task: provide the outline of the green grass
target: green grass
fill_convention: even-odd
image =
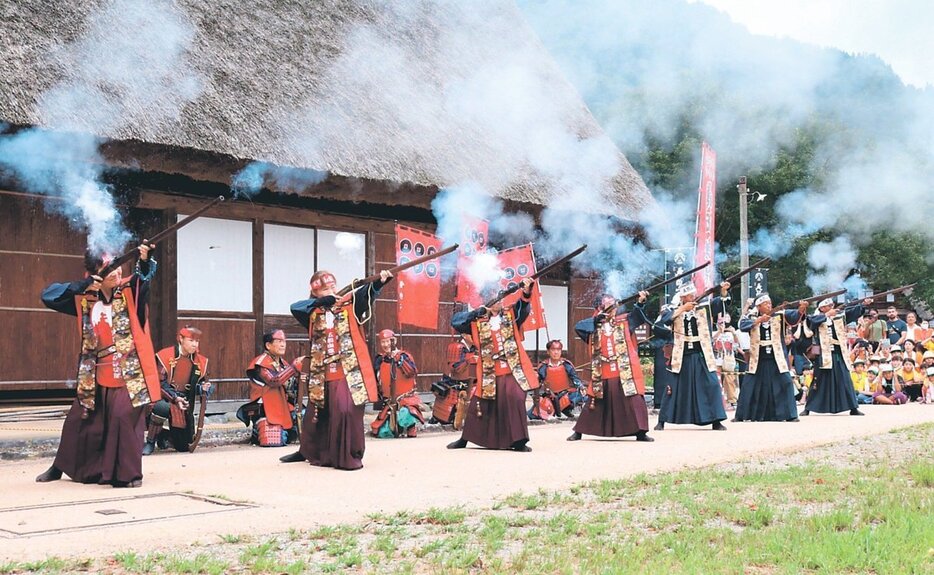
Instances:
[[[934,488],[934,463],[930,462],[922,462],[911,466],[909,470],[913,480],[919,487],[926,488]]]
[[[225,543],[232,544],[242,543],[248,541],[250,538],[247,536],[239,534],[225,534],[217,536]]]
[[[9,563],[0,565],[0,573],[84,571],[103,572],[113,565],[131,573],[253,573],[506,574],[573,573],[624,574],[692,573],[715,574],[934,574],[934,458],[928,449],[915,457],[885,458],[814,458],[798,465],[774,468],[750,464],[594,481],[557,492],[541,490],[504,496],[490,508],[449,507],[389,514],[371,514],[359,525],[324,526],[307,532],[295,528],[259,543],[234,535],[220,536],[208,555],[193,549],[173,555],[123,553],[89,567],[53,557],[38,563]],[[934,445],[934,424],[896,431],[917,445]],[[231,565],[220,557],[240,557]],[[867,439],[856,452],[873,445]]]
[[[172,555],[167,556],[159,563],[164,573],[175,574],[197,574],[222,575],[228,572],[229,568],[229,564],[224,561],[218,560],[205,553],[200,553],[192,557],[188,557]]]
[[[158,561],[158,556],[154,555],[139,555],[134,552],[115,553],[114,558],[117,563],[126,570],[133,573],[149,573],[153,572]]]

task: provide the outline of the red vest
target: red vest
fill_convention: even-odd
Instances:
[[[265,414],[268,422],[280,425],[285,429],[290,429],[292,425],[291,411],[292,407],[287,400],[285,381],[280,385],[259,385],[251,380],[250,387],[250,400],[255,401],[262,398]],[[267,369],[275,373],[290,369],[296,371],[295,376],[299,376],[296,369],[282,358],[279,368],[274,364],[273,359],[269,354],[265,352],[252,360],[248,367],[248,372],[258,367]]]
[[[564,361],[560,362],[557,366],[552,366],[548,360],[542,363],[546,366],[545,384],[547,388],[556,393],[569,389],[571,386],[571,382],[566,370]]]
[[[447,350],[447,361],[449,377],[456,381],[466,381],[472,379],[475,375],[476,366],[478,359],[476,353],[470,351],[461,341],[449,343]],[[461,362],[457,367],[453,364]],[[463,353],[463,362],[461,360]]]
[[[161,397],[161,391],[155,358],[155,354],[150,335],[148,323],[144,326],[139,323],[137,306],[130,280],[126,279],[118,288],[126,302],[133,343],[140,365],[148,393],[150,402],[157,402]],[[98,301],[96,297],[90,295],[82,294],[75,297],[75,305],[77,312],[77,321],[79,337],[83,337],[84,321],[82,314],[82,301],[86,299],[93,309],[93,302]],[[97,381],[97,374],[103,371],[100,367],[96,370],[95,379],[96,384],[108,387],[123,387],[126,383],[115,381],[112,376],[107,382]],[[113,344],[113,335],[112,331],[108,334],[109,340]],[[98,348],[102,347],[103,342],[99,342]],[[105,359],[99,363],[107,363]],[[99,335],[101,331],[94,330]]]
[[[178,392],[184,393],[190,382],[193,362],[198,365],[198,370],[202,376],[198,379],[201,381],[207,373],[208,358],[196,352],[191,358],[180,355],[180,348],[176,345],[159,350],[156,355],[157,362],[167,375],[169,385]]]
[[[393,366],[392,360],[383,355],[383,361],[380,362],[379,374],[378,378],[381,392],[385,398],[394,399],[399,396],[414,390],[416,383],[415,377],[416,373],[407,373],[410,369],[408,365],[398,366]],[[395,397],[391,397],[392,376],[394,370],[395,374]],[[410,361],[414,364],[414,358],[406,352],[402,352],[407,356]]]
[[[638,344],[633,333],[629,330],[628,314],[624,314],[614,318],[614,329],[622,329],[626,343],[626,351],[633,380],[638,394],[645,395],[645,384],[638,351]],[[590,336],[600,338],[601,354],[605,357],[611,357],[616,355],[610,343],[612,336],[605,336],[601,327]],[[620,378],[617,361],[605,362],[601,365],[601,379]],[[594,396],[592,379],[587,384],[587,392],[589,396]],[[606,352],[612,352],[609,356]],[[613,366],[607,366],[610,362]]]
[[[376,378],[363,330],[356,317],[351,304],[342,307],[337,313],[346,313],[352,343],[353,353],[359,367],[369,401],[376,401],[378,398]],[[331,381],[338,380],[344,377],[342,365],[338,362],[334,364],[328,364],[325,368],[325,381]],[[327,311],[317,307],[311,313],[309,319],[309,340],[314,342],[316,318]],[[339,352],[338,340],[335,328],[329,328],[327,332],[326,347]]]
[[[531,389],[537,389],[540,385],[537,375],[523,346],[523,329],[515,320],[511,310],[506,309],[502,313],[512,319],[515,326],[514,335],[517,345],[517,353],[519,361],[519,366],[525,375]],[[495,362],[495,375],[506,375],[512,373],[506,361],[500,360]],[[478,321],[472,321],[471,328],[473,341],[478,342],[478,348],[481,347],[481,339],[479,335]],[[483,382],[482,358],[477,361],[475,373],[477,382]],[[494,333],[492,344],[494,353],[500,353],[498,333]],[[480,354],[484,353],[481,349]]]

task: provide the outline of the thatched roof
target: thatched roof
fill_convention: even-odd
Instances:
[[[99,14],[110,6],[130,13],[140,0],[23,0],[0,5],[0,122],[89,132],[109,139],[139,141],[219,153],[242,159],[324,171],[343,176],[440,187],[475,181],[499,197],[543,205],[558,197],[570,197],[579,186],[594,188],[625,218],[653,201],[643,181],[602,130],[510,0],[402,3],[388,0],[167,0],[163,2],[180,26],[165,26],[174,37],[166,41],[163,30],[132,29],[138,22],[121,18],[111,25]],[[134,39],[149,42],[177,41],[183,52],[159,80],[159,62],[145,64],[156,69],[157,81],[128,89],[118,70],[122,51],[132,52]],[[94,97],[107,99],[107,107],[83,102],[56,109],[53,96],[63,85],[87,88],[90,74]],[[149,78],[152,72],[133,69],[136,78]],[[112,46],[114,34],[128,46]],[[117,117],[101,118],[101,109]]]

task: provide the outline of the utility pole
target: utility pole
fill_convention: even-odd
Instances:
[[[740,233],[739,237],[740,245],[740,257],[741,259],[740,268],[745,270],[749,265],[748,233],[747,220],[747,199],[748,195],[747,188],[747,180],[746,176],[740,176],[738,185],[740,221]],[[749,274],[742,276],[741,285],[741,293],[740,308],[744,307],[749,293]]]

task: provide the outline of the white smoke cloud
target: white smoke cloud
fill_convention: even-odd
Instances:
[[[848,238],[842,236],[835,238],[829,242],[819,242],[812,245],[808,250],[808,260],[811,271],[806,281],[814,293],[829,292],[840,288],[856,264],[857,253]]]
[[[872,55],[853,56],[839,51],[752,34],[709,6],[677,0],[518,0],[522,10],[613,139],[630,158],[643,157],[654,144],[670,145],[680,140],[685,125],[693,124],[718,153],[718,179],[725,182],[754,168],[770,169],[783,148],[794,147],[802,127],[823,127],[825,139],[815,151],[810,169],[817,176],[813,185],[783,196],[774,209],[780,220],[773,229],[755,231],[750,241],[750,253],[775,258],[788,254],[797,239],[823,229],[842,235],[840,259],[851,260],[854,250],[878,230],[914,232],[934,240],[928,185],[934,178],[934,91],[905,87],[887,65]],[[839,284],[844,263],[833,265],[823,259],[825,245],[813,250],[814,285]],[[692,231],[696,190],[688,189],[672,203],[687,217],[672,219]],[[645,217],[640,222],[652,226],[655,218]]]
[[[341,50],[321,72],[321,85],[338,85],[342,88],[270,112],[268,123],[279,128],[286,155],[326,170],[334,154],[347,153],[347,139],[374,150],[372,157],[385,156],[378,151],[391,146],[394,157],[405,159],[407,171],[424,171],[426,182],[448,182],[431,205],[438,222],[437,233],[449,244],[459,240],[465,216],[489,220],[492,243],[503,248],[535,241],[536,255],[547,262],[587,243],[592,247],[573,262],[574,266],[602,273],[623,265],[634,268],[644,263],[643,249],[634,247],[630,238],[611,229],[603,215],[614,210],[605,194],[622,167],[618,147],[592,123],[576,92],[566,83],[536,43],[516,42],[516,12],[509,2],[495,0],[472,3],[444,3],[443,8],[426,2],[375,2],[374,17],[356,23],[342,35]],[[528,181],[533,173],[533,188],[556,191],[537,226],[535,216],[510,209],[494,194]],[[411,33],[429,34],[430,49],[414,54],[399,42]],[[654,223],[668,235],[678,227],[668,213],[658,210]],[[483,154],[484,169],[477,174],[459,153]],[[360,158],[359,176],[368,176],[366,158]],[[429,149],[432,161],[423,160]],[[683,210],[671,210],[680,217]]]
[[[499,266],[499,261],[495,253],[491,252],[487,252],[474,255],[469,259],[464,271],[470,282],[481,290],[491,285],[498,285],[501,280],[504,276],[503,271]]]
[[[364,258],[364,240],[363,235],[343,232],[339,232],[334,237],[334,246],[342,258],[351,259],[360,259]]]
[[[328,174],[323,171],[278,166],[264,162],[252,162],[234,176],[232,180],[231,187],[234,193],[242,197],[251,197],[259,193],[265,185],[273,185],[281,189],[293,191],[302,191],[325,180]]]
[[[61,80],[41,96],[37,104],[37,112],[45,127],[66,132],[31,129],[0,137],[0,165],[11,171],[30,191],[60,198],[46,203],[48,211],[64,214],[73,226],[88,233],[89,249],[95,253],[120,251],[130,238],[115,207],[109,186],[101,182],[103,160],[98,153],[99,135],[118,135],[123,127],[143,122],[159,124],[176,121],[185,104],[196,98],[202,89],[202,79],[185,60],[187,48],[195,38],[194,29],[174,3],[167,0],[112,0],[87,18],[81,37],[49,53],[46,58],[63,71]]]

